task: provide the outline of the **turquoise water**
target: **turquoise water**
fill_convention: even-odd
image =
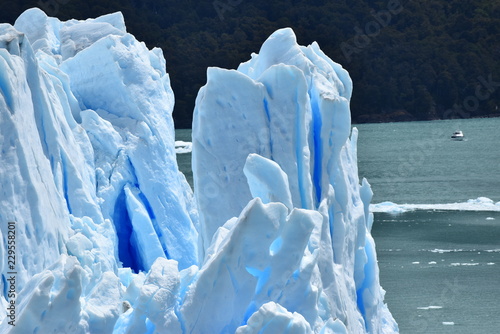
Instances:
[[[399,203],[441,203],[460,202],[483,196],[500,201],[500,118],[484,119],[371,124],[357,124],[359,131],[358,152],[359,175],[366,177],[374,190],[373,203],[383,202],[387,200]],[[462,142],[450,140],[451,134],[457,129],[462,130],[466,138]]]
[[[384,213],[375,213],[375,220],[372,232],[377,246],[381,284],[387,292],[385,300],[399,325],[401,333],[460,333],[489,334],[500,332],[500,212],[479,212],[419,210],[395,215]],[[436,204],[462,202],[480,197],[487,197],[496,202],[500,201],[500,118],[403,123],[359,124],[358,163],[360,176],[368,179],[374,192],[372,203],[390,201],[401,204],[407,203]],[[179,166],[192,185],[192,175],[190,165],[191,154],[179,154],[178,159]],[[450,136],[457,128],[464,132],[466,140],[459,142],[451,141]],[[190,141],[191,130],[176,130],[177,140]]]
[[[386,291],[385,301],[399,325],[400,333],[440,333],[459,334],[464,333],[487,334],[498,333],[500,326],[500,246],[500,212],[414,211],[395,216],[383,213],[376,213],[372,233],[376,242],[379,263],[381,284]]]
[[[396,215],[376,213],[372,233],[376,241],[379,263],[381,284],[387,292],[385,299],[400,328],[401,333],[466,333],[483,334],[500,333],[500,212],[479,212],[420,210]],[[374,192],[373,203],[388,201],[399,203],[422,203],[429,204],[462,202],[484,196],[500,202],[500,119],[492,119],[481,119],[359,125],[358,160],[360,176],[368,178]],[[467,140],[462,142],[450,141],[450,135],[457,129],[463,130]]]

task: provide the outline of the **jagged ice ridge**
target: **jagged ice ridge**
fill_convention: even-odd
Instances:
[[[375,246],[370,233],[373,217],[368,208],[373,193],[366,179],[359,183],[356,159],[357,129],[351,132],[349,102],[353,86],[347,72],[323,53],[315,42],[307,47],[299,46],[291,29],[277,30],[263,45],[259,53],[233,71],[209,67],[207,84],[200,90],[196,102],[193,125],[193,158],[194,194],[176,164],[173,113],[174,98],[161,49],[149,49],[127,32],[121,12],[83,21],[60,21],[32,8],[21,15],[13,26],[0,24],[0,218],[1,333],[396,333],[399,329],[383,300],[384,292],[379,283]],[[9,324],[7,285],[7,223],[16,222],[16,309],[15,328]]]

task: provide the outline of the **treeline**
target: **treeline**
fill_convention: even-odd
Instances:
[[[176,98],[174,117],[177,127],[190,127],[196,94],[206,80],[206,67],[213,66],[235,68],[242,62],[248,60],[252,52],[258,52],[260,46],[271,33],[282,27],[292,27],[297,35],[299,43],[305,45],[317,40],[324,52],[348,70],[354,82],[354,90],[351,106],[354,122],[366,122],[431,119],[499,115],[500,91],[500,0],[430,0],[426,1],[404,0],[338,0],[334,1],[270,0],[87,0],[13,0],[0,3],[0,22],[13,22],[25,9],[36,6],[63,20],[72,18],[83,19],[121,10],[125,17],[128,31],[151,47],[157,46],[163,49]]]

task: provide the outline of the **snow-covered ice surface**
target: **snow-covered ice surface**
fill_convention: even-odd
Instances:
[[[0,223],[1,318],[0,332],[19,333],[395,333],[398,327],[383,301],[384,292],[380,286],[374,242],[370,233],[373,217],[368,208],[372,193],[366,179],[360,184],[357,173],[356,154],[357,129],[350,135],[349,101],[353,86],[347,72],[327,57],[315,43],[307,47],[299,46],[291,29],[278,30],[264,44],[259,52],[237,70],[208,69],[208,82],[200,91],[196,105],[192,144],[195,196],[176,164],[176,150],[190,151],[189,143],[175,142],[172,113],[174,98],[161,49],[149,50],[126,31],[123,16],[118,12],[95,19],[62,22],[32,8],[21,15],[13,26],[0,24]],[[16,327],[9,325],[7,314],[8,297],[7,224],[16,221]]]

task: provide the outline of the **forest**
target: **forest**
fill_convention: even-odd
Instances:
[[[301,45],[307,45],[316,40],[325,53],[348,70],[354,83],[351,110],[354,123],[423,120],[500,116],[500,62],[500,0],[338,0],[334,1],[274,0],[186,0],[182,1],[166,0],[3,0],[0,4],[0,22],[12,23],[26,8],[39,7],[49,15],[65,20],[73,18],[84,19],[118,11],[124,14],[128,31],[150,47],[162,47],[176,100],[174,118],[177,128],[190,128],[197,91],[206,83],[206,68],[212,66],[234,68],[250,58],[251,52],[258,52],[261,45],[272,32],[283,27],[293,28]]]

